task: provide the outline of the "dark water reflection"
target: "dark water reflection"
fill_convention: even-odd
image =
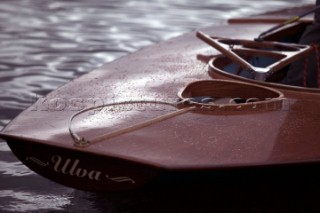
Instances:
[[[88,1],[82,0],[75,1],[71,0],[1,0],[0,5],[0,129],[4,126],[20,112],[31,104],[36,97],[42,96],[73,79],[105,63],[132,52],[138,49],[184,33],[193,29],[223,22],[228,18],[238,16],[243,16],[305,3],[315,3],[311,0],[278,0],[268,1],[242,0],[223,1],[213,0],[201,1],[185,0],[174,1],[168,0],[156,0],[152,1],[142,0],[92,0]],[[130,212],[129,201],[125,199],[121,201],[121,196],[115,195],[111,198],[90,193],[75,190],[55,184],[33,173],[19,162],[11,152],[5,142],[0,141],[0,212],[22,212],[26,211],[45,212],[67,211],[72,212]],[[136,197],[134,202],[139,203],[148,197]]]

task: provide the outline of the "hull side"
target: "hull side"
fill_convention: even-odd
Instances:
[[[61,184],[78,189],[90,191],[118,191],[131,189],[140,187],[148,182],[156,176],[158,172],[158,168],[129,161],[128,161],[107,156],[98,155],[81,151],[77,151],[38,143],[30,141],[21,141],[15,138],[8,138],[6,141],[13,152],[21,162],[35,172],[49,179]]]

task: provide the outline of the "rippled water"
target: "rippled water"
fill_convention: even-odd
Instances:
[[[241,0],[220,1],[216,0],[199,1],[187,0],[156,0],[152,1],[142,0],[77,0],[1,0],[0,5],[0,129],[4,126],[20,112],[31,104],[36,97],[42,96],[73,79],[105,63],[132,52],[138,49],[187,32],[193,29],[224,22],[231,17],[244,16],[306,3],[314,3],[314,0],[273,0],[269,1]],[[74,212],[131,212],[130,205],[118,195],[109,198],[92,193],[79,191],[58,185],[35,174],[19,162],[11,152],[5,142],[0,141],[0,212],[57,212],[61,211]],[[146,198],[137,198],[137,202]]]

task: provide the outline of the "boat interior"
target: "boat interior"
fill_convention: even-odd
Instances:
[[[209,63],[209,74],[214,78],[216,73],[235,80],[242,80],[253,83],[261,82],[274,83],[275,85],[290,86],[296,86],[285,83],[284,80],[286,77],[291,63],[298,60],[302,60],[302,63],[308,63],[307,59],[311,52],[317,52],[311,46],[299,44],[300,39],[306,29],[312,22],[310,21],[304,21],[302,22],[296,22],[261,37],[255,41],[224,39],[211,37],[212,40],[216,39],[216,43],[222,47],[224,45],[225,52],[220,56],[212,59]],[[261,70],[265,73],[262,77],[257,77],[257,73],[254,69]],[[232,57],[226,56],[231,50],[239,59],[235,60],[233,55]],[[242,65],[247,62],[250,65]],[[308,85],[303,86],[308,88]],[[302,89],[309,89],[307,88],[299,88]],[[246,61],[244,62],[238,60],[240,60]]]

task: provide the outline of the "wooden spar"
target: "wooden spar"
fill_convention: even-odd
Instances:
[[[288,19],[284,17],[272,17],[272,18],[269,16],[260,16],[256,17],[257,16],[253,17],[237,18],[232,18],[228,20],[228,23],[233,24],[254,24],[269,23],[276,24],[284,22],[284,21]],[[306,18],[300,19],[299,22],[308,24],[312,23],[313,19],[314,18],[308,17]]]
[[[237,63],[242,67],[245,69],[248,69],[253,71],[255,68],[249,63],[244,60],[232,51],[229,51],[226,49],[221,45],[209,36],[205,34],[202,32],[198,31],[196,34],[197,37],[211,46],[215,48],[222,53]]]

